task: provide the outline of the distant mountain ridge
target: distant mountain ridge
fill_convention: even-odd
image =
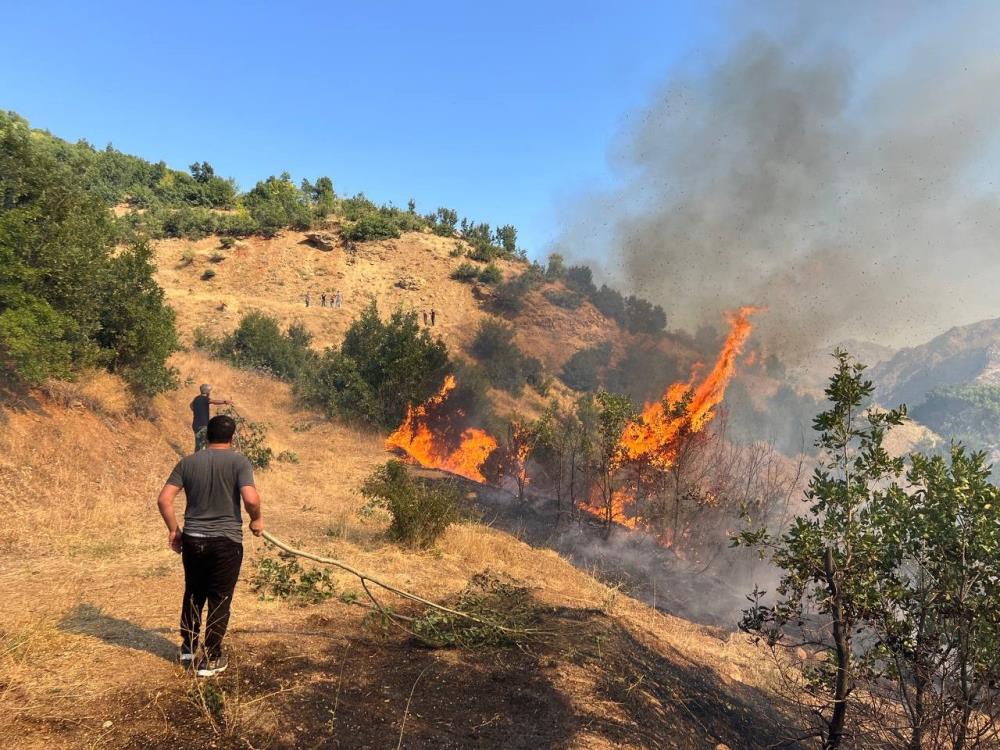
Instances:
[[[901,349],[890,358],[871,368],[870,375],[876,386],[876,396],[881,403],[894,405],[904,403],[914,408],[925,401],[928,392],[938,388],[970,384],[1000,386],[1000,317],[952,328],[923,345]]]

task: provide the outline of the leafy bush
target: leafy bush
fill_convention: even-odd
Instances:
[[[389,511],[392,518],[388,534],[391,538],[407,546],[425,548],[432,546],[452,522],[456,521],[461,490],[452,482],[433,482],[411,478],[403,462],[392,460],[375,470],[364,482],[360,491],[372,506],[381,507]]]
[[[302,194],[286,173],[278,177],[272,176],[263,181],[258,182],[253,189],[243,196],[242,201],[264,236],[273,236],[286,227],[300,230],[309,228],[314,217]]]
[[[416,312],[397,310],[383,323],[374,300],[352,324],[346,334],[340,350],[328,349],[315,365],[305,369],[295,388],[304,400],[322,407],[329,414],[368,421],[378,425],[395,427],[402,421],[409,405],[422,402],[436,391],[449,367],[447,347],[440,339],[433,339],[428,331],[418,324]]]
[[[205,269],[200,278],[204,281],[208,281],[212,279],[216,276],[216,271],[210,268],[209,269]]]
[[[485,371],[492,385],[517,395],[521,393],[529,375],[528,371],[531,367],[533,377],[537,377],[541,369],[540,363],[532,358],[530,362],[513,341],[514,328],[496,319],[485,318],[481,321],[472,345],[472,352],[482,363]]]
[[[543,296],[551,303],[559,307],[572,310],[577,309],[582,305],[584,298],[579,292],[569,289],[547,289],[543,291]]]
[[[219,244],[224,249],[230,249],[235,246],[236,242],[236,238],[229,236],[220,237]]]
[[[273,456],[273,450],[266,445],[267,425],[261,422],[256,422],[248,420],[239,415],[231,406],[221,413],[233,418],[236,424],[236,430],[233,441],[233,448],[246,457],[254,468],[265,469],[269,467]]]
[[[471,281],[477,278],[480,273],[480,268],[475,264],[467,262],[464,262],[453,270],[450,278],[461,281]]]
[[[252,311],[243,316],[237,328],[217,342],[206,342],[197,335],[196,344],[200,342],[219,356],[242,368],[262,370],[284,380],[294,380],[308,363],[317,355],[310,349],[311,336],[301,323],[291,323],[283,333],[277,319],[260,312]]]
[[[594,347],[578,351],[565,363],[560,376],[564,383],[575,390],[586,391],[595,391],[600,383],[599,371],[609,363],[611,351],[610,345],[603,344]]]
[[[527,272],[506,281],[498,286],[494,298],[494,304],[499,310],[509,313],[519,313],[524,307],[527,293],[531,290],[535,282],[533,275]]]
[[[533,600],[528,589],[487,570],[474,576],[452,605],[452,609],[474,615],[476,619],[461,617],[430,608],[410,625],[414,633],[426,645],[437,648],[454,647],[470,649],[514,645],[519,639],[519,635],[526,635],[529,628],[538,619],[539,609]]]
[[[60,143],[53,138],[34,137],[25,120],[0,112],[0,292],[0,380],[36,384],[48,377],[69,377],[81,369],[100,364],[126,378],[137,392],[148,395],[173,386],[176,377],[164,362],[177,347],[173,313],[164,304],[162,291],[154,280],[150,250],[140,243],[116,254],[117,226],[101,196],[87,191],[71,168],[52,155]]]
[[[588,297],[593,297],[596,290],[593,280],[593,275],[591,270],[588,266],[582,265],[571,266],[566,268],[564,274],[564,279],[567,286]]]
[[[547,280],[552,281],[560,280],[564,277],[566,270],[564,259],[562,254],[554,253],[549,256],[545,274]]]
[[[316,362],[306,369],[295,383],[294,391],[304,402],[323,409],[327,416],[364,421],[377,421],[374,411],[373,396],[370,386],[362,377],[354,360],[335,348],[328,348]]]
[[[254,569],[249,581],[251,590],[258,594],[261,600],[276,599],[290,600],[302,606],[321,603],[331,598],[335,593],[336,588],[328,570],[322,569],[304,570],[296,559],[284,560],[271,557],[263,557],[254,562]]]
[[[478,280],[483,283],[493,285],[498,284],[503,281],[503,274],[497,266],[491,262],[478,273]]]
[[[458,219],[458,213],[452,209],[442,207],[437,209],[432,226],[434,233],[443,236],[452,236],[455,232]]]
[[[380,213],[372,213],[364,216],[344,231],[344,236],[349,240],[358,242],[396,238],[400,237],[400,226],[390,218]]]

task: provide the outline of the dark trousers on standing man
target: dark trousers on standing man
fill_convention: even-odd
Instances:
[[[243,554],[243,545],[225,537],[202,538],[184,535],[182,541],[182,559],[185,576],[185,590],[180,623],[182,640],[182,651],[194,654],[197,650],[201,626],[202,610],[207,606],[204,643],[206,655],[211,658],[221,655],[223,639],[228,625],[233,594],[239,575]]]

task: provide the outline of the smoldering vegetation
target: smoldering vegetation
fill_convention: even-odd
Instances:
[[[966,322],[989,316],[1000,269],[992,261],[1000,220],[993,184],[998,149],[1000,61],[991,50],[1000,8],[989,4],[890,3],[873,6],[849,2],[832,5],[777,3],[734,14],[727,32],[733,39],[722,52],[670,75],[642,108],[629,114],[610,156],[616,179],[611,189],[595,189],[572,206],[556,250],[570,258],[595,258],[604,275],[664,305],[672,325],[691,328],[716,321],[720,310],[747,303],[767,305],[760,332],[770,349],[790,357],[853,335],[895,344],[914,342],[939,329],[940,321]]]

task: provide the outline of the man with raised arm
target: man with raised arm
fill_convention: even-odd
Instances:
[[[194,398],[190,405],[193,417],[192,422],[192,427],[195,437],[195,451],[199,451],[205,448],[207,444],[205,433],[210,417],[210,405],[232,405],[232,400],[216,400],[211,398],[212,386],[208,384],[202,384],[199,389],[199,395]]]
[[[218,415],[209,421],[207,427],[207,449],[185,457],[176,465],[159,495],[157,504],[168,530],[168,545],[173,551],[181,554],[185,578],[185,588],[180,623],[182,642],[179,659],[184,666],[194,666],[199,677],[211,677],[225,670],[229,663],[221,647],[230,615],[230,608],[243,557],[241,499],[250,519],[249,528],[254,535],[260,536],[264,530],[260,497],[255,487],[251,463],[247,458],[233,450],[232,441],[237,426],[230,416]],[[182,488],[187,498],[183,529],[177,522],[173,500]],[[197,661],[202,612],[207,604],[203,657]]]

